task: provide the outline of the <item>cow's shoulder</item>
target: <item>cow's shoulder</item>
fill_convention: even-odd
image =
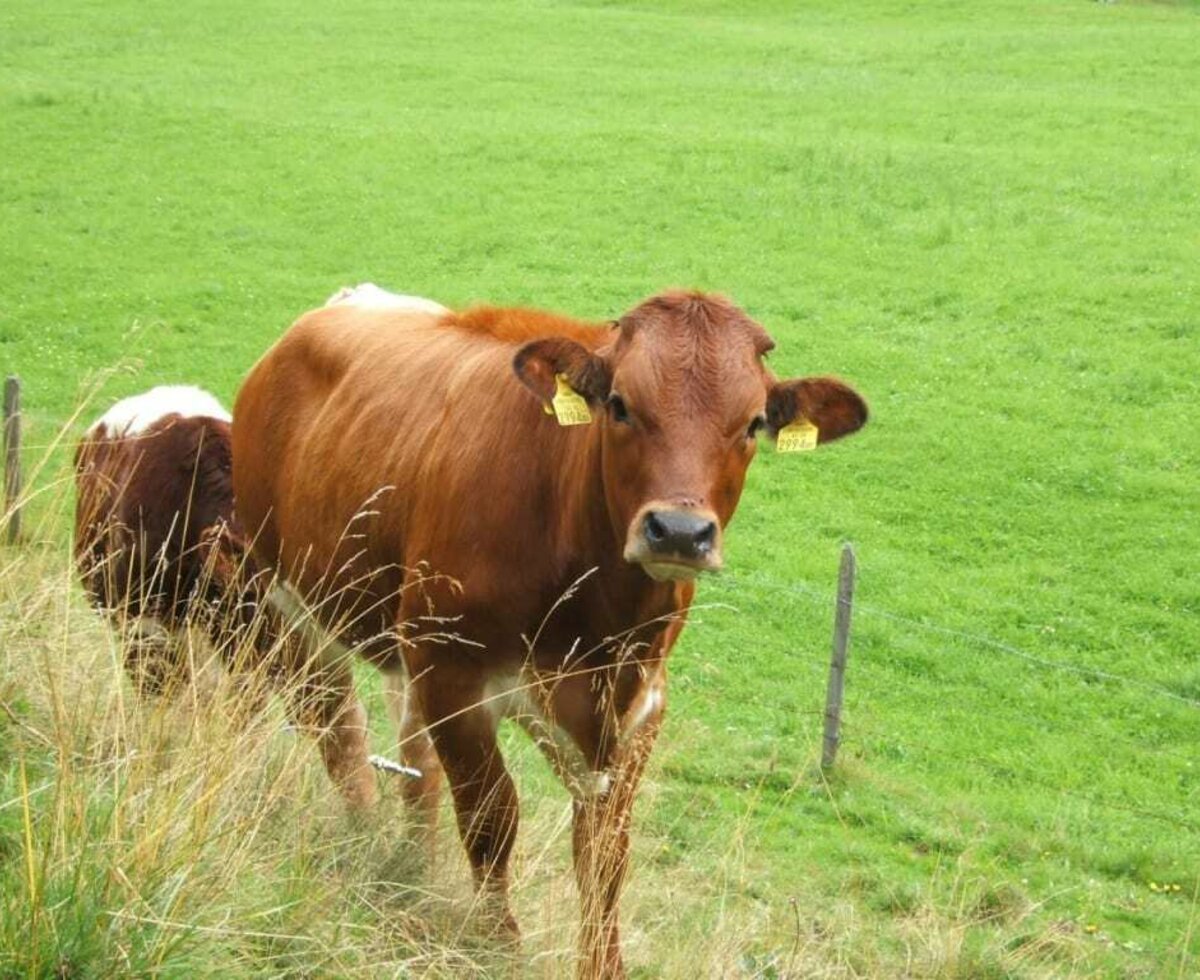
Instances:
[[[566,337],[592,349],[602,346],[609,337],[609,331],[605,326],[568,317],[554,312],[516,307],[500,307],[481,305],[442,318],[440,324],[443,329],[455,329],[470,335],[490,338],[509,344],[518,344],[544,337]]]

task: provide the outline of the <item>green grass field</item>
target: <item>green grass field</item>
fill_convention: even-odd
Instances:
[[[28,470],[45,457],[34,490],[62,477],[66,453],[43,451],[98,382],[88,413],[156,382],[198,382],[229,402],[250,365],[295,317],[344,284],[367,280],[461,306],[473,300],[536,305],[607,319],[669,285],[697,286],[729,293],[774,334],[779,374],[839,372],[869,396],[874,419],[856,439],[801,458],[760,453],[729,540],[729,573],[708,583],[674,660],[671,713],[638,810],[639,838],[626,912],[628,960],[640,976],[1188,977],[1200,974],[1200,479],[1200,285],[1200,7],[1190,3],[606,2],[297,4],[268,0],[201,4],[8,0],[0,9],[0,369],[23,377]],[[498,972],[494,952],[462,932],[467,879],[447,830],[445,880],[410,883],[395,868],[399,815],[370,833],[345,825],[312,752],[265,728],[250,757],[266,775],[199,789],[176,769],[129,760],[128,746],[183,746],[214,772],[235,739],[217,717],[126,717],[109,635],[73,590],[66,550],[69,501],[51,490],[29,504],[30,542],[0,556],[0,976],[463,976]],[[574,921],[565,794],[518,735],[509,740],[530,814],[520,849],[517,906],[528,933],[516,973],[554,977],[569,969]],[[841,762],[826,780],[816,767],[838,552],[853,541],[861,566]],[[379,748],[389,737],[374,693]]]

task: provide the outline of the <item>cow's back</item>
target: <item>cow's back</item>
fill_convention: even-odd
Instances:
[[[235,406],[234,464],[238,514],[264,560],[279,564],[286,576],[342,624],[355,620],[360,634],[371,634],[394,625],[399,590],[410,569],[455,579],[478,606],[487,607],[499,594],[520,595],[521,576],[547,577],[546,555],[530,549],[548,548],[547,515],[557,474],[553,461],[584,441],[584,434],[548,424],[538,405],[513,378],[511,364],[518,338],[509,331],[464,328],[430,315],[334,308],[308,313],[258,362],[243,386]],[[539,325],[548,331],[570,320]]]

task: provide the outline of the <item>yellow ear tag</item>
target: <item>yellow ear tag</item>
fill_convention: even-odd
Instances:
[[[818,427],[806,419],[800,418],[779,430],[776,442],[776,451],[780,453],[791,453],[815,450],[817,446],[819,433]]]
[[[592,419],[586,400],[571,388],[565,375],[560,373],[556,377],[556,391],[552,403],[552,410],[560,426],[568,426],[591,423]]]

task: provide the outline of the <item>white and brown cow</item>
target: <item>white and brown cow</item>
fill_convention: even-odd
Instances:
[[[162,386],[118,402],[89,428],[76,450],[75,556],[85,590],[94,604],[107,613],[124,635],[127,668],[140,690],[157,693],[187,676],[183,639],[188,626],[202,627],[216,646],[226,649],[254,615],[253,579],[234,520],[229,414],[211,394],[190,386]]]

